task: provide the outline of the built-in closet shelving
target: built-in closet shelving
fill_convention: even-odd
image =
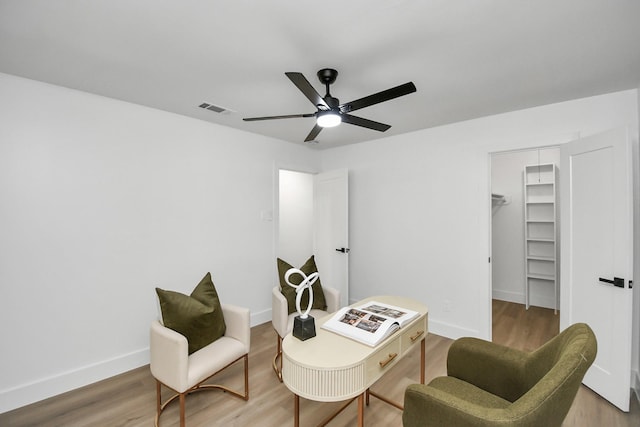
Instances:
[[[557,312],[558,304],[557,231],[556,198],[556,168],[553,163],[545,164],[528,165],[524,167],[524,217],[525,249],[525,298],[526,308],[530,308],[530,292],[532,287],[552,286],[554,311]]]

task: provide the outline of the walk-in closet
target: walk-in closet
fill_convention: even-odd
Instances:
[[[559,147],[547,147],[528,150],[493,153],[491,159],[492,224],[491,228],[492,264],[492,299],[522,304],[528,309],[533,306],[553,309],[556,314],[559,308],[560,283],[559,260],[559,192],[558,185],[560,153]]]

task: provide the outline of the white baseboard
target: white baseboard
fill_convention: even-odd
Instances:
[[[118,357],[78,368],[70,371],[60,373],[9,389],[0,390],[0,413],[6,412],[90,384],[122,373],[139,367],[149,363],[149,347]]]
[[[8,389],[0,389],[0,413],[2,413],[28,405],[105,379],[139,367],[149,363],[149,347],[111,359],[64,372]],[[271,322],[271,308],[260,312],[251,314],[250,323],[252,327],[267,322]]]
[[[428,319],[428,325],[429,333],[431,333],[451,339],[457,339],[463,337],[469,337],[486,338],[481,336],[479,331],[460,327],[452,324],[431,319]]]
[[[524,305],[526,303],[524,295],[519,293],[509,291],[493,290],[492,293],[492,298],[495,299]],[[544,296],[531,295],[530,304],[532,306],[554,309],[554,302],[552,298],[542,297]]]
[[[494,289],[492,292],[492,298],[494,299],[520,304],[525,304],[525,298],[523,294],[515,292],[498,290]]]
[[[272,320],[272,310],[270,309],[265,309],[265,310],[258,312],[252,312],[250,316],[250,323],[251,327],[253,327],[264,323],[269,322]]]
[[[530,300],[530,305],[533,306],[546,308],[550,309],[554,309],[554,301],[550,298],[538,297],[540,298],[535,298],[532,296]]]

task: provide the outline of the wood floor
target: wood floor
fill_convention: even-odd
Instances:
[[[149,372],[149,367],[145,366],[95,384],[0,415],[0,427],[52,426],[113,427],[118,426],[152,426],[155,413],[155,383]],[[246,427],[271,427],[292,426],[293,396],[284,385],[278,382],[271,368],[271,359],[275,351],[276,339],[270,322],[252,328],[250,362],[250,400],[246,402],[219,391],[195,393],[187,398],[187,426],[205,426]],[[493,301],[493,340],[515,348],[533,350],[558,333],[558,316],[551,310],[532,307],[528,312],[522,305]],[[640,427],[640,407],[634,395],[629,413],[621,412],[583,385],[563,426],[597,427]],[[406,385],[419,381],[419,351],[413,351],[376,384],[371,388],[401,403]],[[446,373],[445,360],[451,340],[430,333],[426,341],[426,381]],[[365,409],[365,424],[370,427],[401,426],[401,411],[372,397],[370,406]],[[339,403],[320,403],[301,399],[301,425],[305,427],[315,425],[338,407]],[[215,382],[242,388],[242,363],[214,377]],[[357,409],[354,402],[330,423],[328,427],[344,427],[356,425]],[[177,405],[166,410],[161,419],[161,427],[178,426]]]

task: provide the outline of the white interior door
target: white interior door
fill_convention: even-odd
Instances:
[[[341,297],[341,306],[348,305],[349,297],[348,269],[349,261],[348,222],[348,173],[347,169],[342,169],[318,174],[314,176],[314,253],[322,284],[339,290]]]
[[[596,360],[585,376],[584,383],[623,411],[629,411],[632,331],[632,291],[630,287],[633,254],[631,146],[627,129],[617,129],[565,144],[561,148],[561,263],[561,299],[560,322],[561,330],[576,322],[584,322],[590,325],[597,337],[598,349]],[[604,282],[600,278],[614,282],[614,278],[621,278],[616,284]]]

